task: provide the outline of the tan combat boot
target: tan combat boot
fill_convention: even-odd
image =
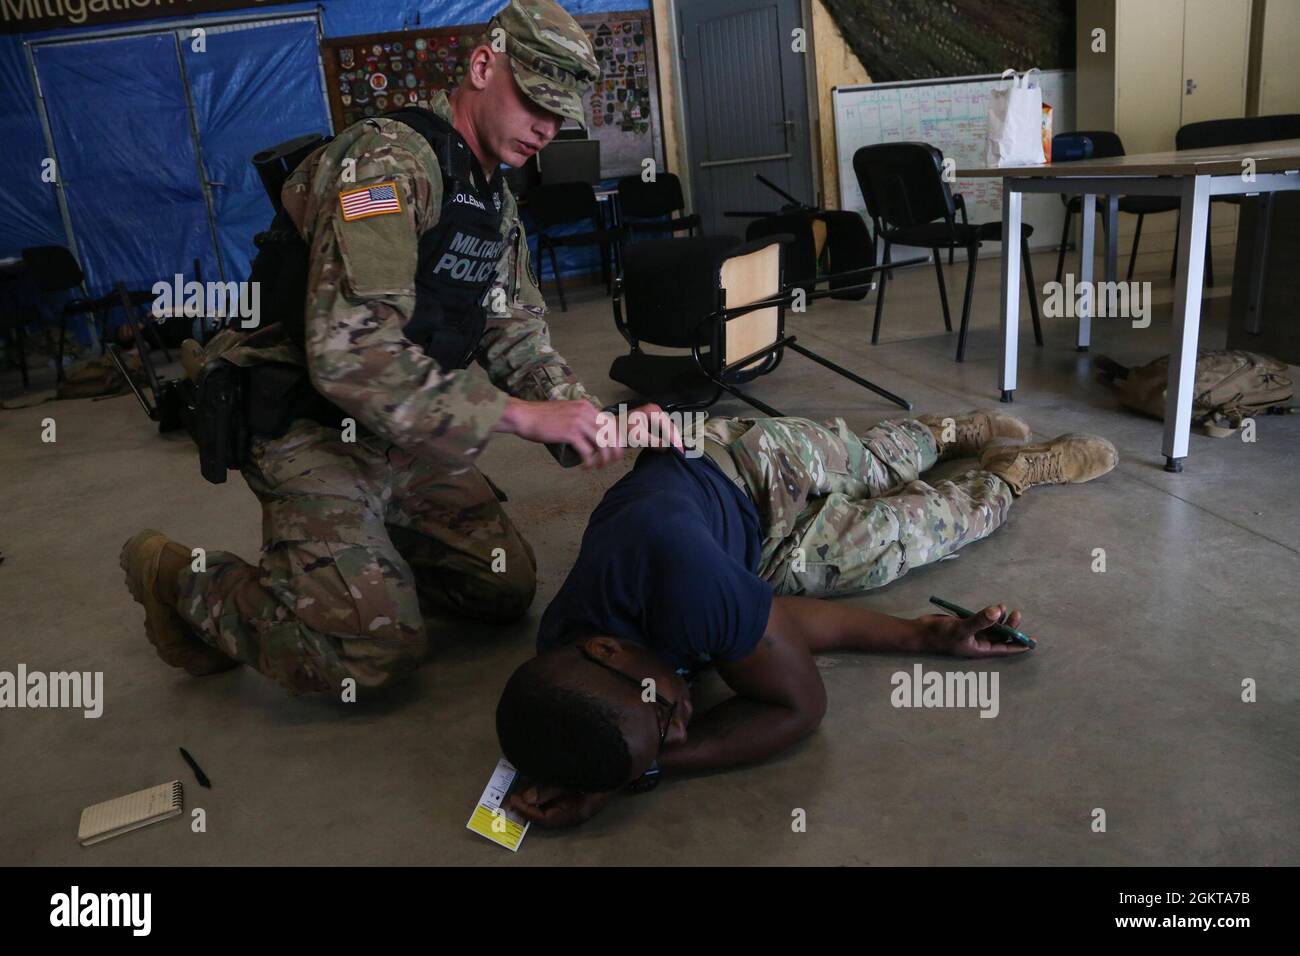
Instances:
[[[236,667],[238,662],[203,642],[176,611],[176,577],[179,570],[191,562],[191,551],[157,531],[145,529],[127,541],[120,554],[120,564],[125,573],[126,583],[134,599],[144,607],[146,632],[158,655],[165,662],[198,677]]]
[[[1003,479],[1017,496],[1035,485],[1050,484],[1083,483],[1108,473],[1117,465],[1118,455],[1112,443],[1098,436],[1082,434],[1066,434],[1045,443],[1018,445],[993,443],[980,456],[981,467]]]
[[[993,439],[1005,439],[1025,441],[1030,437],[1031,429],[1024,421],[1014,416],[995,411],[971,411],[960,416],[921,415],[917,419],[927,426],[934,436],[939,450],[939,460],[977,457]],[[945,428],[945,419],[951,419],[951,429]],[[944,441],[945,432],[953,437],[951,441]]]
[[[197,381],[205,363],[205,354],[203,346],[196,340],[191,338],[183,341],[181,347],[181,362],[186,378],[193,382]]]

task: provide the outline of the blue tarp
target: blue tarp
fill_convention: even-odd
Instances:
[[[67,199],[90,294],[99,294],[117,278],[145,287],[178,271],[192,278],[192,260],[199,257],[204,278],[218,277],[213,243],[197,182],[197,169],[171,32],[33,48],[67,189]],[[228,279],[246,279],[253,234],[266,226],[272,212],[248,159],[254,151],[307,131],[328,129],[313,32],[302,25],[290,24],[229,32],[209,31],[204,55],[181,48],[206,170],[214,186],[216,237]],[[42,181],[42,161],[48,156],[23,43],[72,36],[72,30],[40,33],[0,36],[0,138],[6,153],[5,191],[7,215],[0,218],[0,257],[19,254],[25,246],[67,243],[52,184]],[[326,0],[320,3],[249,7],[248,14],[287,16],[320,10],[326,37],[488,21],[505,0]],[[560,0],[573,14],[648,9],[649,0]],[[574,262],[562,262],[563,271],[586,271],[594,259],[577,249]],[[159,19],[148,24],[162,31],[174,31],[181,19]]]
[[[98,294],[122,280],[131,288],[149,288],[156,279],[178,272],[192,273],[191,261],[201,258],[205,277],[216,276],[207,209],[199,181],[184,85],[172,34],[154,34],[36,48],[36,64],[47,103],[60,176],[87,286]],[[120,108],[129,89],[131,109]]]
[[[272,210],[258,175],[249,161],[250,152],[306,133],[329,133],[329,118],[319,80],[318,45],[313,24],[289,23],[208,36],[206,53],[196,53],[190,46],[182,46],[198,127],[202,132],[203,161],[211,179],[223,184],[212,189],[218,242],[227,277],[247,277],[253,251],[249,238],[267,226]],[[205,266],[204,276],[217,275]]]

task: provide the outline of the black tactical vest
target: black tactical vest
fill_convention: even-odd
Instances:
[[[504,176],[498,174],[488,183],[467,144],[451,124],[430,110],[411,107],[382,115],[408,125],[428,141],[438,160],[442,178],[443,196],[438,223],[419,238],[416,277],[416,300],[413,313],[402,332],[445,370],[465,368],[472,359],[486,324],[485,295],[495,278],[504,243],[501,232],[505,195]],[[305,349],[304,314],[309,250],[283,210],[268,231],[256,237],[260,252],[253,265],[253,278],[262,280],[265,298],[290,339]]]
[[[383,115],[409,125],[428,140],[438,158],[442,175],[443,197],[438,224],[419,238],[416,278],[416,304],[403,333],[445,369],[465,368],[473,357],[486,323],[485,295],[495,278],[504,243],[501,231],[504,202],[504,176],[498,174],[488,183],[467,144],[451,124],[429,110],[407,108]]]

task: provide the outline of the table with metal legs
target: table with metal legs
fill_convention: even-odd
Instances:
[[[958,170],[959,177],[1000,177],[1003,185],[1001,287],[1001,400],[1011,402],[1017,385],[1020,298],[1017,280],[1021,266],[1019,241],[1007,241],[1020,233],[1024,193],[1049,193],[1082,196],[1080,287],[1093,287],[1096,202],[1099,195],[1107,203],[1105,272],[1108,282],[1116,279],[1118,198],[1124,195],[1178,196],[1180,203],[1176,280],[1169,350],[1171,356],[1162,449],[1166,471],[1180,472],[1188,452],[1201,308],[1209,203],[1213,196],[1266,194],[1274,192],[1300,190],[1300,139],[1226,147],[1135,155],[1024,167]],[[1095,290],[1081,298],[1075,347],[1085,351],[1090,345],[1092,319],[1098,297]]]

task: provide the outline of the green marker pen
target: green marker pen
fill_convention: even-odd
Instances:
[[[1001,637],[1017,642],[1031,649],[1036,647],[1036,641],[1027,635],[1004,624],[999,623],[991,626],[989,630]],[[933,604],[961,618],[972,618],[976,613],[932,595],[928,600]]]

